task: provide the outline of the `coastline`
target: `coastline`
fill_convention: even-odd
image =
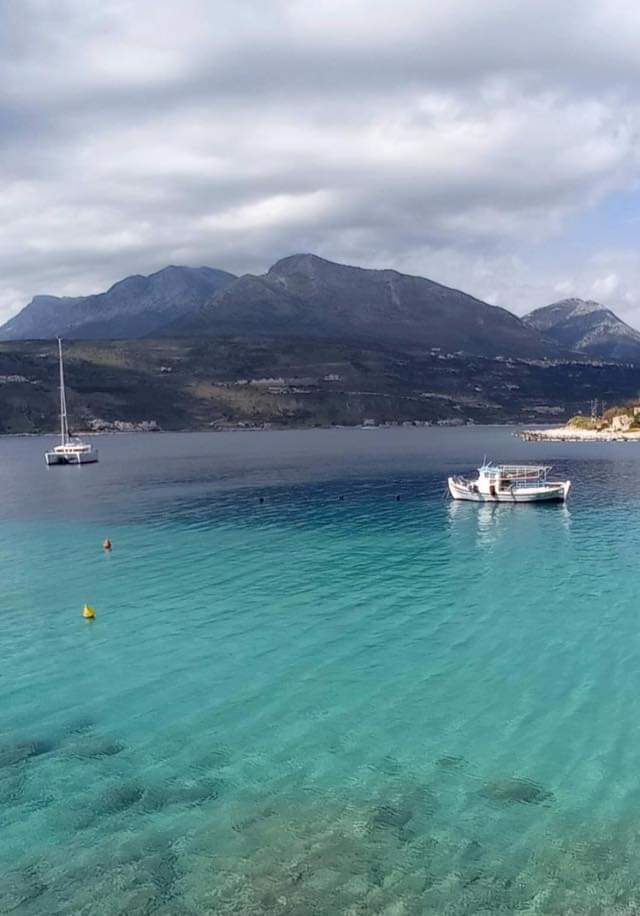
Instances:
[[[324,430],[361,430],[365,431],[380,430],[417,429],[432,428],[436,429],[495,428],[515,429],[523,424],[515,423],[491,423],[451,424],[434,422],[412,423],[383,423],[373,426],[368,426],[361,424],[303,425],[237,425],[221,427],[197,427],[174,429],[169,428],[141,429],[129,429],[77,430],[77,436],[94,437],[129,434],[144,435],[150,434],[157,435],[182,433],[186,434],[201,433],[216,434],[230,432],[274,432]],[[60,436],[59,430],[53,429],[48,431],[16,432],[1,432],[0,438],[35,438],[47,436]],[[515,431],[513,435],[521,435]]]
[[[565,426],[545,429],[525,430],[514,434],[519,438],[528,442],[640,442],[640,431],[627,432],[607,430],[589,430]]]

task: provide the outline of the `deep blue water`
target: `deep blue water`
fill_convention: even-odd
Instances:
[[[0,726],[0,912],[23,914],[326,914],[635,913],[640,862],[640,633],[637,560],[640,553],[640,448],[630,444],[523,444],[504,429],[402,429],[100,437],[101,463],[85,468],[45,468],[45,439],[0,439]],[[549,461],[574,484],[568,505],[528,506],[453,504],[444,497],[446,475],[475,468],[485,454],[496,460]],[[97,609],[93,623],[80,617],[85,600]],[[100,547],[107,534],[115,547],[109,556]]]

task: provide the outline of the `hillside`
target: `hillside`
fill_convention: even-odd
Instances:
[[[427,348],[485,356],[543,357],[557,354],[559,348],[543,339],[537,331],[506,310],[489,305],[467,294],[420,277],[405,275],[393,270],[371,270],[334,263],[310,254],[291,256],[279,261],[263,276],[244,275],[213,296],[195,318],[177,322],[166,330],[169,335],[190,334],[292,335],[391,345],[412,351]]]
[[[235,280],[234,275],[207,267],[195,268],[170,266],[148,276],[131,276],[115,284],[105,293],[75,298],[38,295],[17,315],[0,327],[0,339],[8,340],[29,339],[46,339],[58,336],[81,339],[142,337],[155,334],[159,329],[181,317],[192,315],[217,291]]]
[[[68,342],[65,347],[68,408],[73,429],[107,428],[114,424],[154,421],[163,429],[221,429],[237,425],[282,427],[361,423],[368,419],[377,422],[526,422],[559,420],[588,409],[590,398],[599,397],[613,402],[635,397],[640,389],[640,370],[622,365],[475,357],[426,351],[412,354],[392,347],[361,346],[342,342],[303,338],[233,337],[195,339]],[[57,357],[54,342],[0,342],[0,433],[55,431],[58,421]]]
[[[561,348],[572,350],[594,357],[640,363],[640,333],[621,320],[614,312],[597,302],[574,298],[560,301],[533,311],[524,317],[523,321],[543,334]]]
[[[234,277],[218,270],[169,267],[147,277],[130,277],[97,296],[74,299],[39,297],[0,330],[4,335],[45,334],[51,339],[0,342],[0,433],[53,431],[57,423],[57,360],[52,336],[64,335],[69,411],[76,429],[97,429],[155,420],[162,429],[208,429],[242,425],[305,426],[373,422],[530,422],[564,418],[588,409],[591,398],[620,402],[640,391],[640,367],[597,357],[609,355],[631,362],[632,347],[640,347],[640,335],[597,304],[571,300],[537,310],[524,320],[462,292],[391,270],[370,270],[336,264],[311,255],[295,255],[277,262],[265,275]],[[583,349],[583,357],[571,353],[570,348]]]

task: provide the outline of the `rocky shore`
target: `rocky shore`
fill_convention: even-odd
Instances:
[[[570,426],[564,426],[546,429],[524,430],[515,434],[524,441],[583,442],[587,441],[608,442],[616,441],[635,442],[640,441],[640,431],[616,431],[609,429],[600,430],[590,429],[582,429]]]

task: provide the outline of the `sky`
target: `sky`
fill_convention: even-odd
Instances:
[[[281,256],[310,251],[339,262],[407,271],[456,287],[519,313],[570,296],[598,299],[640,328],[640,4],[625,0],[230,0],[0,0],[0,320],[7,320],[36,294],[79,295],[101,291],[128,274],[152,272],[169,264],[206,265],[238,272],[262,273]]]

